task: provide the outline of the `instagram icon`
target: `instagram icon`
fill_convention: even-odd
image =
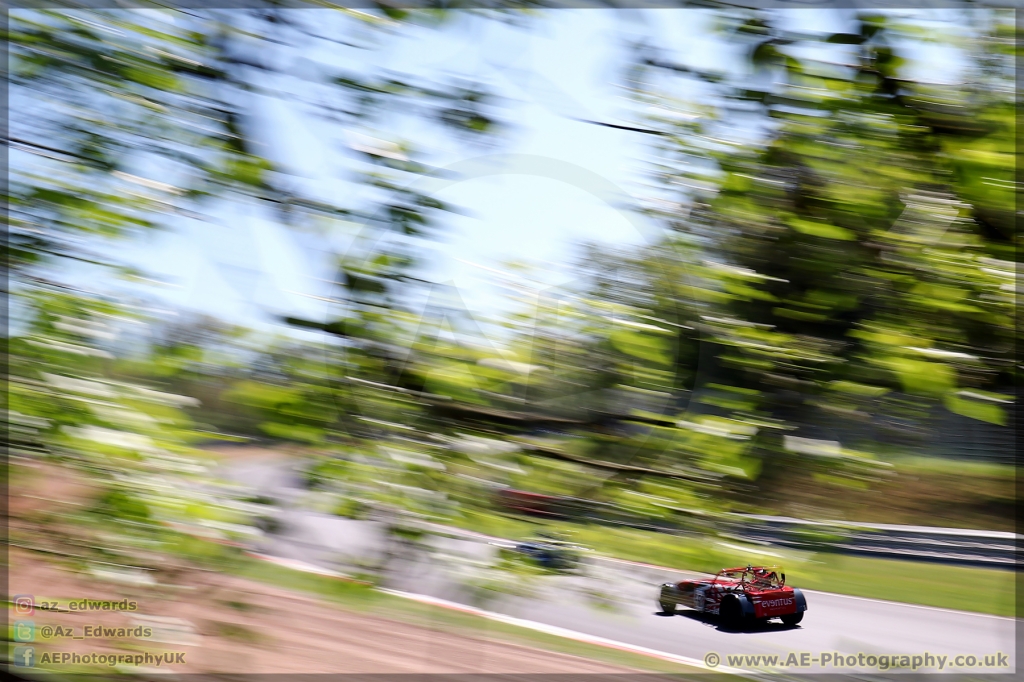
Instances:
[[[12,600],[14,604],[14,610],[17,615],[32,615],[34,612],[34,600],[32,595],[15,595]]]

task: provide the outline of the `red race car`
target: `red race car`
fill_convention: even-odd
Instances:
[[[700,612],[718,615],[723,626],[730,628],[740,628],[744,625],[757,621],[764,622],[771,618],[780,618],[785,625],[794,626],[800,622],[807,608],[806,600],[800,589],[785,585],[785,574],[772,567],[747,567],[721,570],[714,578],[699,580],[684,580],[677,583],[663,583],[660,590],[659,603],[663,613],[673,614],[677,606],[684,606]]]

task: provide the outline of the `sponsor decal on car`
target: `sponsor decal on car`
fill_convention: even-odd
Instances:
[[[791,598],[781,598],[777,599],[759,600],[761,605],[766,608],[774,608],[792,605],[795,601]]]

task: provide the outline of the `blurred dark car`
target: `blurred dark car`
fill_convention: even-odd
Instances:
[[[543,568],[558,571],[572,571],[580,569],[582,565],[581,547],[555,536],[547,535],[539,535],[537,539],[519,543],[515,545],[515,551],[521,555],[530,559]]]

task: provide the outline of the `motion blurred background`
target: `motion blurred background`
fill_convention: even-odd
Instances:
[[[14,9],[10,14],[8,426],[12,556],[51,559],[81,575],[112,565],[128,576],[252,574],[251,554],[269,554],[297,511],[378,524],[425,552],[432,534],[471,531],[516,541],[541,530],[562,532],[598,554],[694,570],[780,560],[805,586],[965,609],[970,598],[949,589],[969,569],[984,584],[981,610],[1011,610],[1014,508],[1014,428],[1017,396],[1014,70],[1017,42],[1013,12],[979,3],[933,10],[759,9],[710,2],[684,9],[555,9],[532,2],[381,4],[294,9],[253,1],[244,8]],[[374,586],[389,586],[393,555],[344,560],[340,545],[314,562]],[[523,567],[465,559],[470,583],[505,591],[528,580]],[[986,531],[970,541],[937,537],[922,526]],[[132,590],[171,579],[137,579]]]

